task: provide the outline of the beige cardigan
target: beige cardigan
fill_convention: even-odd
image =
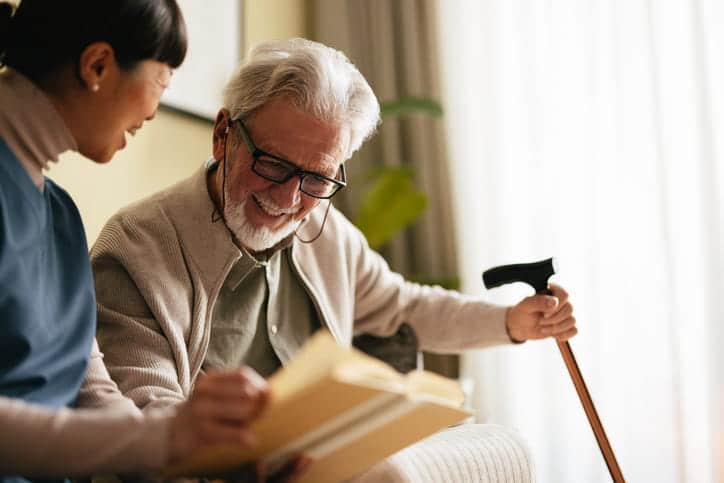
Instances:
[[[208,346],[213,308],[223,282],[240,254],[223,222],[212,223],[213,204],[207,192],[205,166],[189,178],[163,191],[123,209],[109,220],[91,251],[98,303],[98,338],[109,371],[123,393],[143,408],[173,404],[188,396],[203,364]],[[422,348],[429,351],[452,352],[470,348],[510,343],[505,326],[505,308],[436,287],[427,287],[407,282],[389,269],[385,261],[369,248],[362,234],[340,213],[332,207],[321,237],[311,244],[304,244],[295,239],[292,248],[293,265],[318,310],[323,323],[341,344],[350,344],[353,332],[367,332],[391,336],[404,321],[414,326]],[[300,237],[308,239],[318,232],[325,207],[321,204],[300,229]]]

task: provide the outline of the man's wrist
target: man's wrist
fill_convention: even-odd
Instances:
[[[510,318],[510,312],[513,307],[509,307],[506,311],[505,320],[506,332],[508,336],[512,343],[516,344],[520,344],[525,343],[526,339],[521,337],[521,338],[516,337],[511,331],[509,322]]]

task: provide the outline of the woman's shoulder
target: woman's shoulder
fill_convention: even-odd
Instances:
[[[63,188],[49,178],[45,178],[45,189],[46,195],[49,201],[53,216],[53,224],[62,226],[68,231],[84,232],[81,215],[77,206],[68,192]]]
[[[47,218],[43,196],[39,189],[35,186],[18,159],[0,137],[0,236],[4,239],[8,239],[12,234],[12,238],[25,238],[39,232],[45,224]]]
[[[0,194],[5,202],[12,202],[15,210],[26,208],[37,210],[45,207],[45,198],[50,199],[51,203],[65,208],[77,215],[78,210],[70,195],[64,189],[48,178],[44,178],[44,193],[34,183],[19,159],[0,137],[0,185],[2,189]]]

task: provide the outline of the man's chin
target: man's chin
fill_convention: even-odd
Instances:
[[[258,224],[254,223],[247,216],[245,209],[245,203],[237,204],[229,203],[226,208],[225,213],[225,217],[227,226],[234,235],[239,243],[250,251],[259,252],[267,250],[274,247],[293,233],[299,222],[291,219],[286,220],[286,222],[277,227],[272,228],[262,223]]]
[[[267,227],[252,227],[247,224],[236,229],[232,227],[230,228],[240,243],[249,250],[256,252],[264,251],[272,248],[291,235],[294,231],[294,223],[288,223],[273,231]]]

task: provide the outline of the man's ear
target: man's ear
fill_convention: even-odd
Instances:
[[[223,159],[224,155],[225,144],[229,135],[231,124],[231,120],[229,110],[222,108],[217,115],[213,131],[213,153],[214,159],[220,161]]]
[[[108,80],[116,74],[119,69],[113,48],[106,42],[94,42],[86,47],[81,53],[78,66],[78,75],[85,88],[93,92],[101,90],[104,86],[108,84]]]

